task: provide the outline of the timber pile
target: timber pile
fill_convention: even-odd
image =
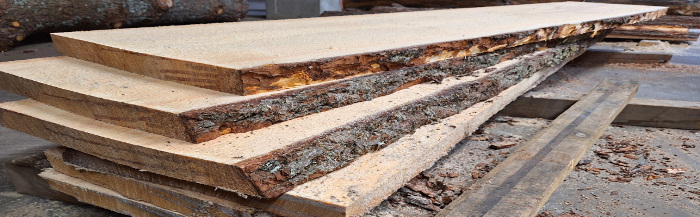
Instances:
[[[675,41],[687,41],[692,42],[697,41],[700,36],[700,17],[682,16],[663,16],[656,20],[643,22],[629,25],[621,26],[608,35],[608,38],[631,39],[645,39]]]
[[[178,26],[54,34],[55,46],[68,57],[0,63],[0,87],[32,99],[0,104],[0,120],[4,126],[50,140],[66,147],[46,152],[53,169],[42,173],[52,187],[85,202],[127,214],[140,216],[253,215],[261,211],[286,216],[354,216],[366,212],[449,151],[451,147],[508,104],[621,25],[654,19],[664,14],[665,7],[625,6],[588,3],[555,3],[488,8],[431,11],[293,20]]]

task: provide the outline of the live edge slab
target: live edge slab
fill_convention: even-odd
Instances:
[[[214,90],[241,95],[247,95],[383,71],[498,50],[499,49],[586,33],[593,33],[627,24],[653,19],[666,13],[666,8],[662,7],[571,2],[553,3],[379,14],[252,22],[191,25],[63,33],[52,34],[57,50],[65,55],[148,76]]]
[[[214,139],[223,134],[247,132],[299,117],[380,97],[417,84],[429,82],[439,82],[445,77],[469,75],[472,71],[492,66],[507,60],[543,49],[571,43],[587,43],[591,40],[599,40],[611,30],[602,30],[595,35],[588,33],[565,38],[533,43],[486,53],[393,70],[332,81],[285,90],[247,96],[240,96],[152,78],[68,57],[59,57],[0,63],[0,88],[79,115],[125,127],[132,128],[184,141],[198,143]]]
[[[448,153],[451,148],[514,99],[535,86],[551,74],[557,71],[561,64],[536,72],[532,76],[509,88],[487,101],[477,103],[460,113],[441,120],[434,124],[421,127],[413,134],[405,136],[387,147],[360,157],[345,167],[298,186],[274,199],[245,198],[235,193],[191,182],[176,179],[121,165],[70,149],[49,149],[46,154],[55,171],[118,192],[128,198],[150,203],[183,213],[188,213],[208,210],[215,214],[222,210],[231,213],[249,213],[257,209],[284,216],[357,216],[374,207],[422,171],[428,168],[437,160]],[[57,186],[62,191],[76,195],[81,193]],[[120,208],[110,205],[100,205],[108,209]],[[161,192],[158,194],[142,194],[137,192]],[[173,203],[184,203],[188,206],[173,206]],[[200,203],[207,200],[213,203]],[[362,175],[357,175],[360,170]]]
[[[559,67],[584,52],[589,44],[574,43],[544,50],[501,63],[487,70],[478,70],[467,76],[444,79],[441,83],[430,83],[415,85],[386,96],[295,119],[246,133],[227,134],[213,140],[197,144],[184,142],[134,129],[126,128],[80,116],[30,100],[11,102],[1,104],[0,120],[5,127],[25,132],[92,155],[125,165],[180,179],[217,187],[223,189],[260,197],[276,197],[303,183],[344,167],[361,156],[381,149],[425,125],[456,114],[477,103],[489,100],[508,88],[519,83],[540,71]]]

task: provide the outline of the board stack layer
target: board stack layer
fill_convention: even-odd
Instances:
[[[458,142],[510,102],[530,89],[619,26],[654,19],[665,14],[664,7],[565,2],[556,3],[286,20],[207,24],[62,33],[52,34],[56,49],[68,56],[0,63],[0,88],[31,98],[0,104],[0,121],[3,126],[55,142],[63,147],[45,151],[53,168],[41,173],[54,189],[76,197],[80,201],[133,216],[242,216],[263,214],[286,216],[358,216],[374,207],[445,154]]]

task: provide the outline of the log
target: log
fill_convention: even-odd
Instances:
[[[115,182],[102,182],[101,186],[111,189],[122,189],[112,184],[137,180],[149,187],[160,185],[191,191],[233,202],[243,206],[256,208],[284,216],[357,216],[371,209],[422,171],[428,168],[441,157],[447,154],[451,148],[514,99],[535,86],[551,74],[557,71],[564,64],[562,63],[536,73],[531,77],[509,88],[490,100],[476,104],[458,114],[442,120],[438,123],[421,127],[413,135],[405,136],[395,143],[379,151],[362,156],[348,166],[301,185],[273,200],[258,199],[253,197],[243,198],[232,192],[218,190],[212,187],[167,177],[121,165],[76,151],[46,151],[55,170],[97,184],[101,179],[86,178],[92,173],[104,173],[103,177]],[[67,164],[75,165],[82,172],[76,173]],[[71,159],[69,163],[65,162],[63,156]],[[357,176],[358,171],[362,171],[363,176]]]
[[[147,203],[126,198],[111,190],[107,189],[101,187],[82,180],[70,177],[54,171],[51,169],[38,174],[48,181],[52,188],[75,197],[80,201],[91,204],[123,214],[131,216],[148,217],[184,217],[185,215],[175,212],[157,207]]]
[[[166,81],[139,75],[67,57],[59,57],[0,63],[0,88],[13,92],[52,106],[87,117],[125,127],[137,129],[167,137],[195,143],[204,142],[228,133],[244,133],[296,118],[384,96],[420,83],[439,82],[445,77],[468,75],[473,71],[489,67],[506,60],[545,48],[591,38],[592,34],[588,33],[572,37],[533,43],[486,53],[361,76],[293,89],[252,96],[243,97]],[[603,30],[597,35],[606,35],[610,30]]]
[[[598,139],[613,120],[622,110],[636,92],[639,86],[639,82],[625,81],[605,80],[586,96],[553,121],[549,126],[541,131],[514,153],[461,195],[438,214],[439,217],[454,216],[535,216],[551,195],[559,186],[587,151]]]
[[[0,51],[4,51],[22,41],[30,35],[70,31],[132,27],[216,22],[238,21],[246,15],[248,6],[244,0],[197,0],[193,1],[179,0],[138,0],[134,1],[120,0],[95,0],[91,1],[69,0],[36,0],[32,1],[1,1],[0,6],[0,15],[3,21],[0,25]]]
[[[393,4],[398,4],[409,7],[424,8],[438,8],[469,7],[481,7],[507,5],[531,4],[535,3],[556,2],[568,1],[566,0],[467,0],[380,0],[344,0],[343,3],[344,8],[357,8],[368,9],[377,6],[390,6]],[[670,7],[668,13],[673,15],[700,16],[700,3],[695,0],[586,0],[586,2],[611,3],[616,4],[646,5]]]
[[[265,197],[275,197],[299,185],[345,166],[362,155],[377,151],[396,141],[404,135],[412,133],[421,126],[458,113],[476,103],[488,100],[507,88],[529,77],[537,71],[564,63],[584,52],[590,41],[585,41],[539,52],[497,65],[494,69],[482,70],[468,77],[446,79],[440,84],[420,84],[371,101],[359,103],[296,119],[247,133],[225,135],[214,140],[199,144],[186,143],[141,131],[125,128],[79,116],[30,100],[2,104],[2,122],[4,126],[41,137],[83,152],[126,165],[179,179],[205,184],[249,195]]]
[[[53,33],[52,37],[59,52],[72,57],[156,78],[239,95],[248,95],[407,67],[453,58],[457,58],[535,42],[567,37],[616,27],[625,24],[653,19],[665,13],[665,8],[659,7],[567,2],[559,3],[428,11],[290,20],[283,20],[160,27],[63,33]]]

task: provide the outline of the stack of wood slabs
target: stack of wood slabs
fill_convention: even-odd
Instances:
[[[86,202],[131,215],[218,215],[253,214],[259,211],[292,216],[358,215],[375,206],[404,183],[446,153],[455,143],[513,100],[620,25],[653,19],[663,14],[665,8],[581,3],[558,3],[487,8],[229,24],[215,24],[57,34],[54,39],[60,51],[83,60],[66,57],[0,63],[0,87],[33,99],[1,104],[0,120],[4,126],[44,138],[70,148],[51,152],[53,170],[44,174],[53,187]],[[176,198],[192,202],[193,206],[172,202]],[[148,192],[164,192],[155,196]]]
[[[608,35],[608,38],[629,39],[648,39],[674,41],[687,41],[692,42],[697,41],[700,36],[700,17],[686,16],[664,16],[655,20],[622,26],[616,29]]]

